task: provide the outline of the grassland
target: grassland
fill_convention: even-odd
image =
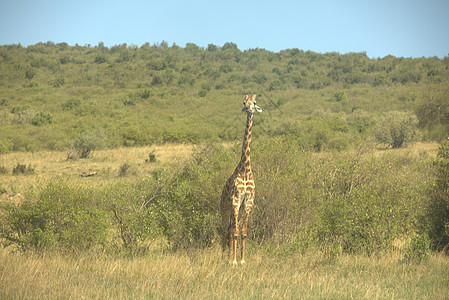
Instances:
[[[433,254],[427,261],[419,263],[406,263],[398,253],[390,253],[368,257],[363,255],[345,255],[330,259],[315,253],[289,255],[285,256],[258,249],[257,245],[251,244],[247,266],[234,267],[222,262],[218,248],[183,253],[157,252],[149,256],[133,258],[115,257],[88,254],[72,257],[59,254],[49,255],[24,255],[0,249],[0,298],[5,299],[139,299],[147,298],[178,299],[280,298],[313,299],[446,299],[449,292],[449,259],[445,255]]]

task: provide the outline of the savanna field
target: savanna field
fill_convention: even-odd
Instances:
[[[449,58],[368,58],[365,53],[320,53],[291,49],[276,53],[260,49],[241,50],[233,43],[202,48],[190,43],[184,48],[164,43],[154,45],[74,46],[49,42],[26,47],[18,45],[0,46],[0,299],[208,298],[446,299],[449,294],[449,142]],[[264,111],[254,116],[251,162],[256,184],[255,206],[250,216],[246,264],[233,267],[221,258],[219,198],[224,184],[240,159],[246,116],[241,111],[244,93],[258,92],[257,103]]]

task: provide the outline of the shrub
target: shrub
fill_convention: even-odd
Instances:
[[[69,111],[74,109],[80,107],[81,103],[80,99],[72,98],[62,104],[62,109],[65,111]]]
[[[52,83],[52,86],[56,88],[63,86],[65,83],[65,78],[63,76],[59,76],[55,78]]]
[[[134,106],[136,105],[134,101],[130,99],[127,99],[123,100],[124,107],[125,106]]]
[[[7,168],[3,166],[0,166],[0,174],[7,174],[8,172]]]
[[[121,183],[98,190],[90,188],[69,184],[63,181],[57,181],[49,184],[24,199],[20,203],[0,202],[0,243],[4,245],[13,245],[24,251],[58,250],[69,251],[82,251],[92,249],[112,251],[124,251],[130,254],[135,254],[145,250],[146,246],[143,242],[152,240],[161,233],[158,226],[159,213],[156,208],[156,202],[161,195],[161,191],[154,184],[152,180],[145,179],[134,183]]]
[[[405,255],[405,259],[409,261],[417,261],[419,262],[423,260],[427,259],[430,254],[430,240],[427,234],[422,234],[424,235],[417,235],[412,237],[409,242],[407,246]]]
[[[145,162],[148,162],[153,163],[157,161],[156,155],[155,154],[153,150],[150,154],[149,152],[149,156],[148,160],[147,158]]]
[[[431,199],[428,209],[428,220],[430,236],[434,242],[435,249],[449,251],[449,142],[445,142],[440,147],[437,159],[434,163],[435,177],[435,183],[429,191]]]
[[[205,97],[207,94],[207,90],[202,89],[198,94],[199,97]]]
[[[151,93],[150,90],[146,89],[142,91],[139,94],[139,95],[142,99],[146,99],[150,98]]]
[[[306,210],[302,211],[295,209],[298,207],[304,207],[304,203],[298,196],[298,190],[302,189],[304,183],[299,180],[302,176],[298,170],[307,171],[305,164],[305,156],[306,152],[301,151],[294,140],[287,137],[281,138],[261,138],[253,142],[252,165],[256,189],[255,205],[250,217],[248,225],[248,236],[259,242],[266,241],[270,242],[273,241],[277,244],[288,241],[291,234],[295,235],[297,230],[303,221],[304,216],[307,214]]]
[[[164,196],[159,199],[155,208],[157,212],[160,228],[172,247],[177,248],[204,247],[212,244],[214,240],[217,240],[217,232],[220,226],[219,207],[219,199],[222,188],[227,176],[233,171],[229,169],[229,151],[222,146],[210,145],[196,154],[193,159],[184,167],[180,173],[174,175],[168,182],[164,190]]]
[[[25,78],[29,80],[30,80],[36,75],[36,71],[32,68],[31,67],[27,67],[26,71],[25,72]]]
[[[330,100],[330,101],[341,102],[347,99],[346,93],[343,91],[339,91],[335,93],[334,93],[333,97]]]
[[[350,155],[337,153],[318,160],[311,161],[312,167],[306,187],[300,191],[301,197],[306,197],[311,205],[309,206],[311,221],[301,229],[304,238],[308,239],[315,246],[327,251],[337,249],[341,252],[352,253],[366,252],[370,253],[390,248],[394,239],[403,236],[410,236],[419,230],[419,221],[423,214],[422,208],[427,199],[424,192],[428,177],[425,166],[420,164],[414,165],[408,162],[404,163],[399,157],[388,157],[381,159],[376,159],[359,151]],[[418,170],[423,173],[418,176]]]
[[[359,109],[355,109],[348,117],[347,121],[349,126],[350,126],[356,130],[359,134],[364,134],[373,126],[374,122],[373,118],[371,114],[365,111]]]
[[[374,158],[369,147],[363,147],[358,151],[315,153],[299,149],[293,139],[283,138],[255,140],[253,144],[254,152],[253,166],[256,188],[255,207],[249,222],[249,236],[257,240],[275,244],[294,243],[304,248],[318,248],[327,253],[348,253],[373,252],[390,248],[395,237],[410,236],[419,230],[420,219],[424,213],[422,208],[428,199],[424,191],[430,177],[424,162],[416,162],[411,158],[393,157]]]
[[[119,171],[119,175],[120,177],[125,176],[127,175],[128,171],[129,170],[131,166],[128,163],[124,163],[120,166]]]
[[[13,168],[12,173],[13,175],[26,174],[34,174],[35,170],[31,165],[21,164],[19,163]]]
[[[379,119],[374,129],[374,135],[376,140],[380,143],[386,144],[393,148],[399,148],[408,143],[415,141],[417,136],[417,128],[418,120],[414,114],[406,112],[392,111],[387,113]]]
[[[101,130],[88,130],[79,135],[74,141],[73,146],[77,152],[80,158],[86,158],[95,150],[104,148],[106,143],[105,140],[106,138],[104,132]]]
[[[13,244],[25,250],[63,249],[70,250],[84,250],[100,246],[104,247],[108,238],[108,225],[109,221],[105,212],[100,209],[94,200],[95,196],[92,191],[79,187],[74,187],[62,182],[57,182],[49,184],[32,196],[30,200],[25,199],[17,205],[13,204],[2,206],[4,218],[0,227],[0,235],[3,239],[3,243],[8,245]]]
[[[33,118],[32,118],[30,122],[32,125],[39,126],[49,124],[51,124],[53,120],[53,118],[51,114],[42,112],[38,112],[40,113],[35,114]]]
[[[446,140],[449,129],[449,97],[448,99],[449,88],[444,90],[427,90],[422,96],[417,99],[415,106],[415,111],[418,118],[420,127],[427,129],[429,133],[429,138],[439,141]]]
[[[94,62],[99,64],[106,63],[107,61],[107,59],[105,55],[103,54],[99,54],[95,57]]]
[[[383,85],[387,83],[387,78],[386,74],[382,73],[378,74],[376,74],[374,78],[373,86],[378,86]]]
[[[152,240],[161,234],[159,224],[160,213],[158,209],[159,205],[158,202],[163,195],[160,186],[156,186],[152,180],[144,179],[134,183],[126,184],[118,184],[107,188],[103,193],[102,201],[104,209],[108,211],[111,215],[114,232],[118,234],[117,238],[113,240],[113,245],[119,249],[123,249],[130,254],[136,254],[146,250],[143,242]]]

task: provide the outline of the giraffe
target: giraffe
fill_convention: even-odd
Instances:
[[[256,93],[251,98],[246,93],[242,112],[246,112],[247,116],[247,120],[244,138],[243,142],[241,159],[233,173],[226,182],[221,195],[221,209],[223,237],[222,235],[223,259],[225,258],[226,246],[229,245],[229,263],[233,257],[233,265],[237,265],[237,241],[239,234],[239,228],[242,220],[243,221],[241,233],[242,238],[241,247],[241,264],[245,264],[245,241],[247,234],[247,226],[250,213],[254,205],[255,187],[250,161],[250,155],[251,133],[253,122],[253,116],[254,112],[262,112],[262,109],[256,105]]]

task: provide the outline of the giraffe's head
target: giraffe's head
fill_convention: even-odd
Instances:
[[[248,96],[248,94],[245,94],[245,100],[243,103],[244,107],[242,108],[242,112],[246,112],[252,114],[256,111],[258,112],[262,112],[262,109],[258,106],[256,104],[256,94],[255,94],[251,97]]]

